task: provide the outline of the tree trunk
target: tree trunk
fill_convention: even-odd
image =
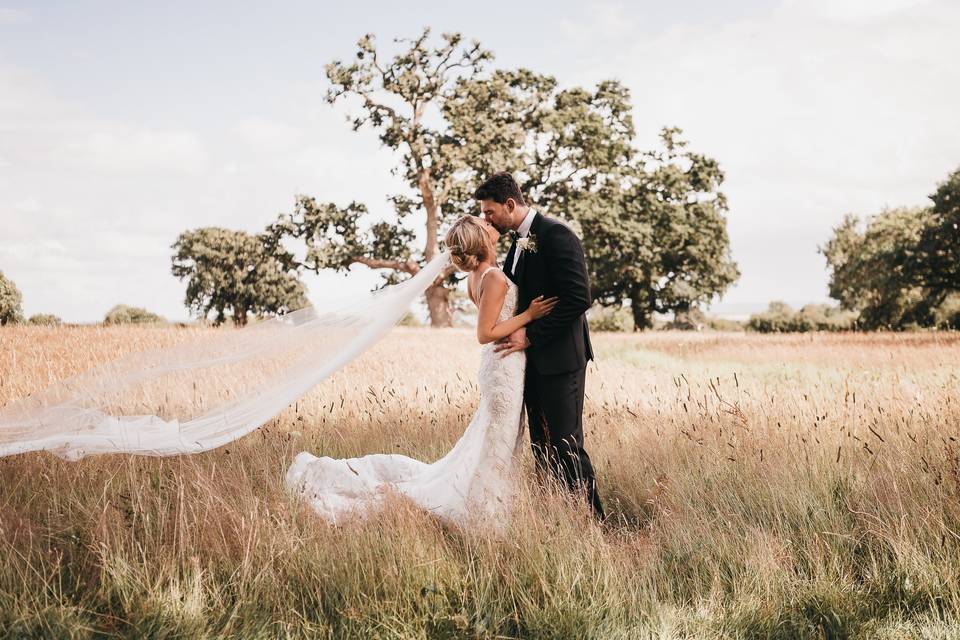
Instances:
[[[424,253],[425,260],[429,262],[436,254],[438,243],[439,206],[434,197],[433,190],[430,181],[430,174],[429,169],[422,169],[418,178],[418,186],[420,190],[426,213],[426,243]]]
[[[421,192],[426,213],[426,244],[423,255],[428,263],[436,256],[438,248],[439,204],[435,197],[429,168],[421,168],[418,177],[418,186]],[[425,291],[432,328],[452,327],[453,321],[449,299],[452,291],[441,284],[435,284]]]
[[[449,301],[451,290],[441,285],[434,285],[426,290],[425,294],[429,311],[431,324],[431,328],[447,327],[451,327],[453,319]]]
[[[652,307],[647,299],[646,292],[638,288],[633,290],[631,297],[631,309],[635,325],[634,330],[637,331],[651,329],[653,325]]]
[[[247,309],[244,307],[234,307],[234,318],[233,318],[235,326],[240,327],[244,327],[247,323]]]

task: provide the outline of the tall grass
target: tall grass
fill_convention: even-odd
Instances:
[[[950,334],[772,336],[674,333],[594,336],[599,358],[588,374],[585,434],[611,522],[599,527],[581,506],[528,480],[506,537],[454,530],[399,501],[375,518],[330,527],[282,490],[282,477],[292,457],[302,449],[337,457],[389,450],[434,460],[455,442],[477,405],[477,349],[468,331],[401,329],[254,434],[209,454],[161,459],[104,455],[70,463],[43,453],[0,459],[0,637],[138,637],[629,638],[960,637],[960,339]],[[0,404],[116,355],[196,337],[193,329],[16,327],[0,330]]]

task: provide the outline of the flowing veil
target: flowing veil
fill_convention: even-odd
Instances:
[[[199,332],[178,345],[125,356],[0,407],[0,457],[43,449],[72,461],[91,454],[120,453],[160,456],[202,452],[230,443],[260,427],[305,393],[374,344],[405,315],[411,303],[442,275],[450,259],[443,251],[407,281],[371,293],[366,291],[326,301],[237,330]]]

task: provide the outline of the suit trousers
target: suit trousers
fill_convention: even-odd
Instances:
[[[550,375],[541,375],[528,359],[525,377],[524,401],[526,406],[532,449],[538,472],[544,476],[548,471],[575,493],[584,496],[598,518],[603,519],[604,513],[597,489],[593,466],[585,449],[582,418],[585,387],[586,366],[574,371]]]

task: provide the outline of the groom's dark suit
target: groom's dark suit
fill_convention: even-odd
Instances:
[[[536,246],[521,252],[514,273],[513,260],[518,249],[516,236],[505,259],[505,272],[519,287],[516,313],[524,312],[536,296],[559,297],[558,303],[550,314],[529,324],[525,332],[531,345],[526,349],[527,359],[524,396],[534,457],[540,470],[548,468],[571,489],[585,492],[597,516],[603,518],[603,510],[597,491],[593,467],[584,445],[582,419],[586,363],[594,357],[585,313],[592,303],[584,253],[580,239],[563,223],[536,213],[527,236]]]

